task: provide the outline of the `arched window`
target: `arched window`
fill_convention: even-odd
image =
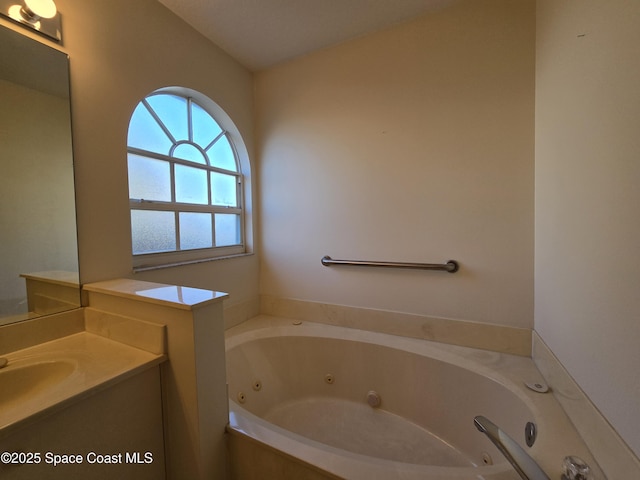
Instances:
[[[245,252],[243,194],[243,177],[236,146],[229,131],[214,116],[213,110],[221,111],[211,100],[196,92],[189,92],[184,89],[163,89],[150,94],[137,105],[131,117],[128,133],[128,173],[134,267],[140,269],[144,267],[195,261]]]

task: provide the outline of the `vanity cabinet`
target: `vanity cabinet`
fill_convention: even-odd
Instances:
[[[0,438],[0,455],[4,456],[0,466],[0,477],[4,480],[32,480],[37,478],[51,480],[113,480],[161,480],[165,478],[165,471],[160,374],[160,367],[156,365],[120,382],[102,389],[97,389],[89,396],[53,414],[29,423],[5,436]],[[6,463],[8,453],[19,463]]]

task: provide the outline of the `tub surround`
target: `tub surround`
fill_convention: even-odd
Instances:
[[[245,321],[260,315],[260,296],[256,296],[249,299],[228,305],[227,306],[225,301],[224,315],[225,330],[236,326]]]
[[[531,356],[531,329],[433,317],[406,313],[329,304],[263,295],[260,297],[262,314],[305,320],[345,327],[353,328],[433,341],[449,344],[477,348],[525,356]]]
[[[292,456],[285,456],[270,448],[265,448],[264,444],[253,440],[252,436],[233,432],[230,435],[230,446],[231,480],[262,480],[269,479],[292,480],[344,480],[343,477],[333,475],[310,464],[302,462]],[[296,442],[292,442],[292,448],[295,448]]]
[[[640,478],[640,461],[569,374],[538,334],[534,331],[533,338],[533,359],[537,367],[543,375],[554,395],[565,411],[604,471],[608,478],[615,479]]]
[[[224,336],[223,301],[228,294],[213,291],[127,279],[117,279],[88,284],[83,287],[87,297],[87,329],[112,338],[122,339],[150,349],[159,348],[159,327],[166,328],[166,349],[169,360],[161,366],[162,395],[165,442],[166,476],[168,480],[226,478],[226,450],[224,433],[228,420],[228,407],[226,385]],[[151,340],[138,332],[149,325],[154,325],[156,329]]]

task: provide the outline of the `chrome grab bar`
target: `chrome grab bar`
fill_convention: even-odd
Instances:
[[[488,437],[506,458],[518,473],[523,480],[550,480],[538,464],[510,437],[484,416],[475,416],[474,423],[477,429]]]
[[[459,266],[457,262],[453,260],[450,260],[445,264],[414,263],[392,262],[367,261],[349,260],[343,260],[333,259],[329,256],[324,256],[321,260],[322,265],[326,266],[337,265],[363,266],[370,267],[401,268],[446,271],[453,274],[459,270]]]

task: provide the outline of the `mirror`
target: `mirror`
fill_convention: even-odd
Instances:
[[[0,325],[80,307],[80,301],[71,132],[68,55],[0,25],[0,286]]]

